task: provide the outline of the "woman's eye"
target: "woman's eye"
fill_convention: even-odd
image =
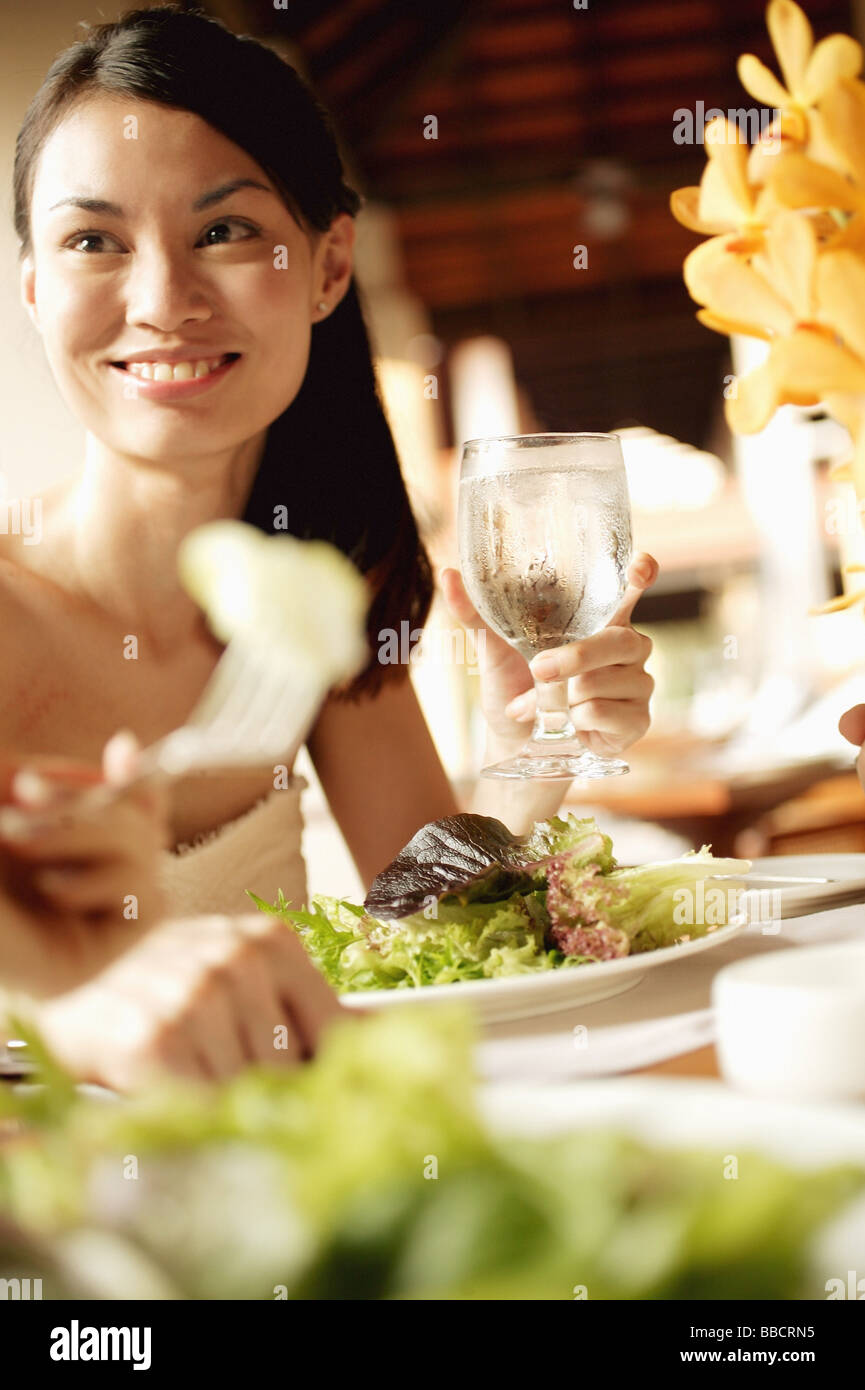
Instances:
[[[225,244],[230,240],[242,240],[249,239],[258,235],[257,229],[251,225],[237,219],[228,218],[212,225],[203,235],[207,245],[216,245]],[[214,240],[207,240],[217,234],[229,232],[233,229],[242,235],[233,237],[220,235]]]
[[[66,248],[74,250],[83,250],[84,254],[92,254],[102,248],[96,245],[94,249],[93,243],[100,243],[113,242],[113,249],[119,249],[119,243],[113,238],[101,233],[91,231],[81,230],[74,233],[64,244]],[[87,247],[82,247],[82,243],[92,243]]]

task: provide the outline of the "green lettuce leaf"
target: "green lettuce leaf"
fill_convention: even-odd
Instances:
[[[293,909],[286,905],[265,908],[280,915],[300,935],[309,954],[329,982],[338,990],[351,991],[386,988],[409,988],[529,973],[582,962],[544,944],[549,924],[541,892],[515,895],[506,902],[474,902],[466,906],[432,902],[429,911],[382,923],[346,900],[315,896],[309,909]]]

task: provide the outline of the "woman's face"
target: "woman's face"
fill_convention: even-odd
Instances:
[[[305,376],[316,305],[324,297],[331,311],[349,285],[354,228],[351,217],[340,215],[326,233],[309,235],[298,226],[259,165],[244,151],[196,115],[147,102],[99,94],[72,110],[45,143],[35,173],[31,213],[33,249],[22,268],[22,297],[40,333],[59,389],[73,413],[108,447],[124,455],[162,462],[230,449],[263,431],[295,397]],[[146,379],[150,368],[112,365],[171,349],[193,369],[180,367],[172,385]],[[212,364],[227,352],[240,357],[210,382],[199,363]],[[81,206],[81,200],[96,200],[110,207]],[[243,179],[256,185],[225,189]]]

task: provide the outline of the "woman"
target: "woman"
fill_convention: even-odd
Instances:
[[[294,71],[272,52],[204,17],[170,8],[134,12],[94,30],[56,60],[24,119],[15,162],[15,219],[21,247],[22,294],[63,396],[88,433],[83,469],[44,499],[43,543],[26,547],[8,536],[0,549],[0,600],[8,650],[0,683],[5,742],[26,754],[61,752],[94,761],[107,737],[122,725],[146,744],[183,722],[200,695],[221,651],[176,579],[176,548],[189,529],[218,517],[241,517],[263,529],[331,539],[356,562],[371,583],[370,663],[346,691],[329,695],[306,742],[314,765],[360,874],[367,884],[425,822],[460,810],[403,667],[377,662],[379,630],[424,625],[434,587],[381,403],[351,266],[359,196],[346,185],[328,118]],[[303,901],[307,887],[300,848],[299,777],[284,786],[271,766],[245,775],[188,779],[173,789],[169,810],[172,853],[163,856],[162,879],[172,911],[243,911],[246,890]],[[616,753],[646,732],[652,681],[643,668],[651,643],[629,626],[633,604],[657,573],[654,560],[639,557],[621,611],[603,633],[555,652],[572,685],[575,719],[589,747]],[[490,759],[508,755],[526,739],[525,719],[512,702],[532,689],[528,665],[489,631],[480,684]],[[526,783],[510,789],[481,784],[470,808],[499,816],[517,829],[558,809],[566,785]],[[446,599],[467,627],[482,628],[455,570],[441,575]]]

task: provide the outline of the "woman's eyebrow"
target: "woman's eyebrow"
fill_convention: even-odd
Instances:
[[[273,189],[257,180],[249,178],[238,178],[225,183],[203,194],[192,205],[192,211],[200,211],[225,199],[241,188],[251,188],[275,195]],[[90,212],[123,217],[123,208],[106,200],[79,195],[71,195],[50,206],[49,211],[65,206],[74,206]]]

